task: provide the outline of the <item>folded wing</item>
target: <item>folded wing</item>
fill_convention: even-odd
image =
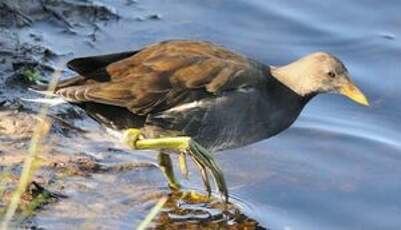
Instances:
[[[146,47],[139,51],[93,57],[75,59],[70,62],[68,66],[80,74],[81,80],[57,89],[56,93],[76,102],[92,102],[124,107],[136,114],[143,115],[154,112],[159,112],[180,104],[200,99],[207,96],[218,96],[221,92],[248,87],[257,87],[261,82],[266,81],[266,74],[265,67],[251,60],[208,42],[190,41],[168,41]]]

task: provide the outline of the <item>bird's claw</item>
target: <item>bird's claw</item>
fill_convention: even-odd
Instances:
[[[207,193],[210,198],[211,195],[211,188],[208,173],[206,167],[199,162],[198,163],[197,159],[193,158],[194,161],[200,170],[203,183],[206,189]]]
[[[227,189],[223,173],[211,155],[207,150],[197,143],[191,139],[188,149],[188,153],[197,165],[201,171],[202,179],[209,195],[211,192],[210,183],[208,177],[208,170],[214,179],[216,186],[218,190],[224,197],[226,202],[228,199],[228,189]]]

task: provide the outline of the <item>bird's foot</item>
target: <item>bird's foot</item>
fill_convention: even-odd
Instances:
[[[140,129],[130,128],[125,131],[122,138],[122,142],[127,145],[133,149],[136,149],[136,143],[139,139],[141,135],[141,131]]]
[[[159,167],[164,174],[168,182],[168,184],[169,188],[173,191],[177,191],[180,190],[181,186],[177,180],[176,179],[174,173],[174,171],[171,159],[169,155],[163,152],[159,152],[158,159],[159,163]]]
[[[175,198],[178,199],[186,200],[190,202],[199,203],[206,203],[211,201],[211,199],[209,195],[206,195],[199,192],[193,191],[187,191],[177,190],[172,193]]]
[[[226,202],[228,199],[228,189],[227,189],[223,173],[209,152],[203,147],[197,143],[190,137],[183,136],[177,137],[169,137],[150,139],[139,139],[141,132],[137,129],[128,129],[124,135],[124,142],[135,149],[156,149],[160,150],[167,149],[172,149],[180,151],[179,163],[181,172],[187,176],[186,155],[189,155],[198,167],[201,173],[203,182],[209,195],[211,194],[211,188],[209,178],[209,173],[213,176],[217,189],[224,197]],[[169,181],[169,185],[174,185],[175,178],[170,184],[171,177],[166,175]]]

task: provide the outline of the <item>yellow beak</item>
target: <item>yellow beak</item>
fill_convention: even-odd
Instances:
[[[342,86],[338,91],[340,93],[346,96],[352,100],[360,104],[367,106],[369,106],[369,104],[368,100],[364,94],[351,82],[350,82],[347,84]]]

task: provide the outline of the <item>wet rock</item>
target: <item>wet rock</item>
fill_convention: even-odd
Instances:
[[[29,26],[38,21],[50,20],[59,25],[70,29],[83,22],[89,24],[98,20],[103,21],[120,18],[116,10],[110,7],[94,1],[79,1],[57,0],[43,0],[23,1],[19,0],[15,1],[11,0],[5,0],[0,3],[0,15],[2,19],[0,26],[5,27],[20,27]]]
[[[5,0],[5,1],[0,2],[0,18],[2,19],[0,22],[0,27],[9,27],[16,26],[18,27],[29,26],[32,24],[33,20],[23,12],[19,9],[18,1],[14,2],[9,0]]]

